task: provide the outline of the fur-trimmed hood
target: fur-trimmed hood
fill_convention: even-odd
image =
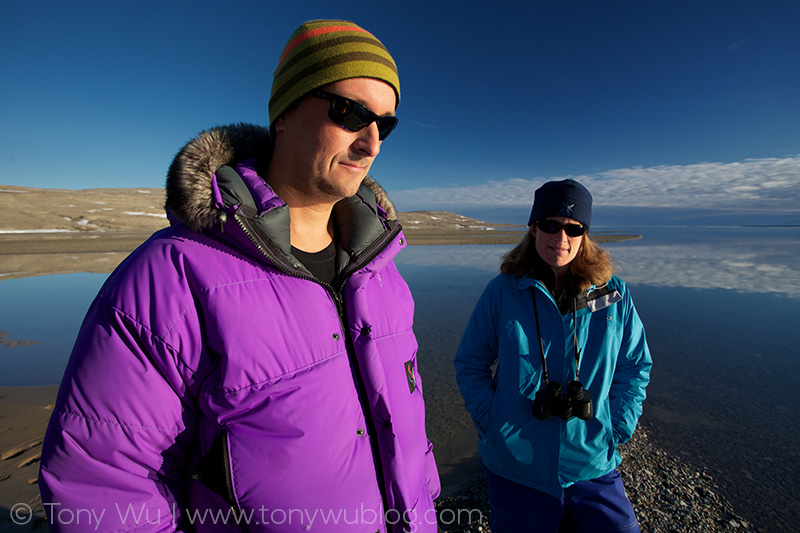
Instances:
[[[167,197],[165,206],[168,212],[181,220],[197,232],[212,227],[217,221],[219,214],[213,186],[213,177],[218,168],[223,165],[229,165],[249,159],[266,159],[271,156],[272,144],[267,128],[241,122],[240,124],[217,127],[203,131],[177,154],[168,170],[166,187]],[[388,220],[397,220],[396,209],[383,188],[370,177],[366,177],[363,184],[371,189],[375,195],[377,203],[384,211]]]

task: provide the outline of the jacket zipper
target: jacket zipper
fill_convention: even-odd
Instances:
[[[369,405],[365,382],[359,365],[356,359],[354,345],[349,329],[345,325],[347,321],[343,299],[339,293],[333,293],[339,317],[345,336],[345,343],[352,374],[357,389],[358,397],[366,423],[377,481],[379,486],[384,513],[388,508],[388,499],[386,491],[385,476],[381,459],[378,435]]]
[[[249,533],[247,520],[244,517],[244,513],[235,496],[233,485],[231,465],[230,457],[229,438],[227,430],[223,429],[222,434],[224,450],[223,459],[224,463],[225,479],[227,494],[230,504],[230,509],[236,519],[242,533]]]
[[[362,266],[368,264],[384,250],[388,245],[401,231],[401,226],[397,224],[363,251],[357,263],[351,263],[344,271],[338,290],[331,285],[298,271],[293,271],[282,265],[250,227],[245,218],[236,214],[234,218],[247,236],[257,249],[279,270],[289,276],[312,281],[325,287],[331,297],[339,319],[341,329],[345,336],[345,343],[353,377],[357,387],[360,403],[368,428],[377,480],[379,484],[384,511],[388,510],[388,499],[386,491],[385,476],[380,458],[378,436],[367,398],[366,387],[360,368],[356,359],[354,345],[347,322],[345,305],[341,294],[349,278]],[[243,531],[247,532],[245,524],[241,524]],[[225,472],[230,472],[228,467]]]
[[[560,465],[562,454],[562,443],[567,443],[567,428],[566,424],[559,424],[557,437],[553,447],[553,455],[552,464]],[[563,329],[563,318],[554,297],[549,291],[541,280],[536,279],[531,288],[534,293],[534,298],[537,291],[542,293],[556,309],[557,313],[561,319]],[[569,365],[565,362],[570,359],[564,353],[565,363],[560,366],[561,377],[559,381],[565,386],[564,378],[568,379],[567,375]],[[559,485],[557,468],[553,473],[551,484]],[[573,317],[573,328],[577,325]]]
[[[245,217],[236,213],[234,218],[245,234],[252,243],[267,260],[282,272],[292,277],[303,278],[315,281],[319,281],[311,276],[299,271],[291,270],[285,266],[276,258],[276,254],[272,253],[251,228],[247,222]]]
[[[335,290],[331,293],[336,304],[346,343],[348,356],[351,362],[351,366],[359,393],[359,398],[368,429],[376,475],[379,486],[384,512],[388,511],[389,507],[385,476],[381,459],[380,448],[377,429],[375,425],[369,404],[366,389],[366,385],[355,355],[354,343],[347,322],[346,310],[342,296],[343,289],[350,278],[361,266],[368,264],[384,250],[400,232],[401,226],[398,224],[365,250],[357,263],[353,263],[346,268],[339,284],[339,291]],[[387,523],[387,531],[393,529]]]
[[[397,224],[363,252],[357,263],[353,263],[344,270],[338,291],[332,292],[344,333],[348,355],[359,392],[359,398],[368,428],[377,480],[379,484],[384,512],[389,509],[385,478],[380,452],[380,446],[377,429],[374,422],[368,400],[366,385],[355,355],[354,343],[347,322],[346,310],[342,296],[342,292],[349,278],[362,266],[368,264],[384,250],[400,232],[401,226]],[[387,530],[391,529],[387,523]]]

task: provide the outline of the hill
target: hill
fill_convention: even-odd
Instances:
[[[161,189],[133,188],[129,189],[113,188],[79,190],[34,188],[0,185],[0,279],[69,272],[109,272],[131,251],[155,231],[169,225],[164,210],[165,191]],[[490,223],[443,211],[414,211],[397,213],[409,245],[478,244],[513,244],[519,242],[526,228],[522,226]],[[594,239],[600,242],[630,239],[638,236],[616,234],[610,235],[594,234]]]

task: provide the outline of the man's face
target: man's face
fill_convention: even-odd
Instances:
[[[275,149],[285,151],[291,176],[287,176],[284,185],[290,189],[281,192],[292,197],[283,199],[291,204],[301,202],[308,206],[320,203],[332,203],[355,194],[380,150],[381,142],[378,137],[378,128],[375,122],[357,132],[351,132],[336,124],[327,116],[330,105],[328,100],[306,96],[300,103],[276,121],[275,126],[279,131]],[[393,115],[396,101],[395,93],[392,87],[383,81],[370,78],[354,78],[336,82],[322,87],[325,91],[351,99],[364,105],[378,115]]]

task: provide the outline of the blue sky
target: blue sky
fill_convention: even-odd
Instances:
[[[383,41],[399,65],[402,95],[398,128],[384,145],[371,173],[387,188],[400,209],[452,209],[484,202],[528,206],[535,188],[547,180],[573,176],[588,184],[598,205],[730,207],[800,212],[800,2],[763,0],[653,1],[383,2],[127,1],[0,2],[4,31],[0,33],[0,140],[1,184],[52,188],[161,187],[171,158],[190,137],[210,126],[244,121],[265,124],[272,72],[287,38],[300,23],[313,18],[342,18],[355,21]]]

